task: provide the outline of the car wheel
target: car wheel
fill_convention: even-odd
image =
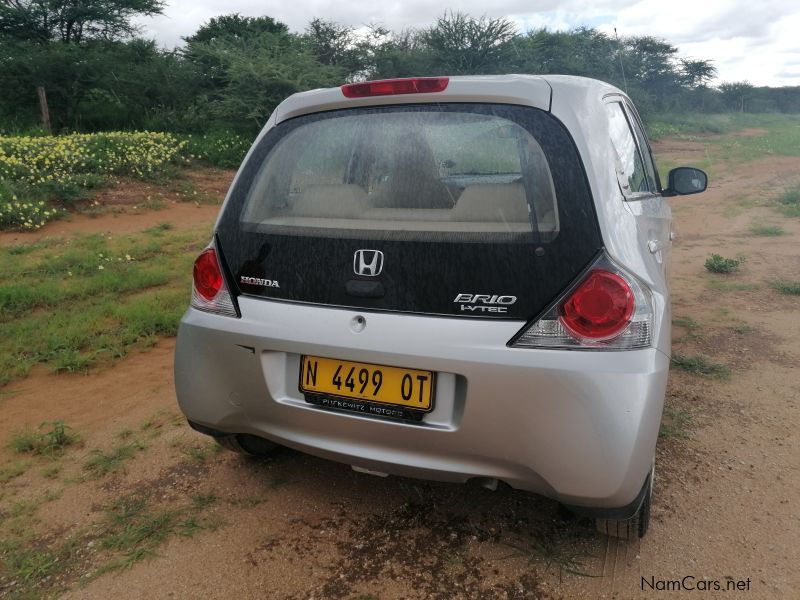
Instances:
[[[259,437],[248,435],[233,435],[218,436],[214,438],[217,443],[226,450],[232,451],[246,456],[261,457],[271,454],[278,446],[275,444]]]
[[[639,508],[634,515],[626,519],[604,519],[600,518],[596,519],[596,525],[598,530],[602,533],[619,539],[632,540],[643,538],[648,529],[649,525],[651,510],[651,503],[655,470],[654,464],[648,479],[647,488]]]

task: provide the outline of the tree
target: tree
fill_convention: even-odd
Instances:
[[[81,45],[56,43],[45,45],[33,44],[12,40],[0,41],[0,120],[24,128],[35,125],[38,119],[37,86],[45,86],[54,130],[88,130],[169,126],[173,130],[181,128],[179,115],[183,115],[196,93],[197,79],[187,63],[175,52],[159,49],[153,41],[137,40],[126,42],[89,41]]]
[[[198,29],[193,35],[184,38],[190,48],[195,44],[209,42],[222,39],[228,40],[247,39],[259,36],[263,34],[289,34],[288,26],[267,16],[259,17],[243,17],[238,13],[235,13],[212,18]]]
[[[514,70],[529,73],[552,73],[578,75],[599,78],[607,81],[616,82],[620,73],[617,44],[603,33],[591,28],[578,28],[570,31],[552,32],[542,28],[517,37],[513,42],[516,56]]]
[[[719,89],[722,95],[723,102],[729,109],[741,112],[745,112],[746,105],[752,94],[754,89],[753,85],[746,81],[739,82],[727,82],[720,84]]]
[[[139,30],[132,22],[132,18],[139,15],[148,16],[163,14],[164,0],[0,0],[0,35],[10,36],[21,40],[31,40],[41,44],[54,40],[79,44],[89,39],[101,39],[111,41],[132,37]]]
[[[308,25],[305,32],[305,37],[309,42],[311,50],[318,60],[323,64],[335,66],[351,61],[352,50],[355,44],[354,32],[352,28],[340,25],[332,21],[315,18]]]
[[[194,66],[199,89],[190,111],[189,119],[199,127],[208,128],[211,122],[218,127],[250,132],[260,128],[276,105],[290,94],[318,87],[327,87],[342,83],[341,69],[320,63],[310,51],[303,39],[295,35],[283,32],[270,33],[263,32],[246,37],[216,37],[206,42],[192,42],[185,58]]]
[[[434,26],[421,32],[420,38],[443,73],[460,74],[482,74],[502,72],[507,61],[511,48],[510,43],[517,33],[515,23],[503,18],[491,19],[484,16],[478,19],[459,12],[447,12],[438,18]]]
[[[680,66],[680,79],[682,84],[692,89],[704,87],[716,76],[717,70],[710,60],[695,60],[687,58],[679,60]]]

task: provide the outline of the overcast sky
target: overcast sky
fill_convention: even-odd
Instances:
[[[681,56],[712,60],[719,71],[717,82],[747,80],[756,85],[800,85],[800,0],[593,0],[589,9],[587,0],[496,0],[492,3],[476,0],[443,4],[423,0],[387,1],[339,0],[335,2],[316,0],[165,0],[168,4],[162,17],[139,19],[145,36],[154,38],[164,46],[172,47],[181,43],[181,37],[189,35],[211,17],[236,12],[248,16],[269,16],[287,24],[294,31],[302,31],[312,18],[318,17],[357,27],[376,22],[394,30],[430,25],[446,9],[459,10],[475,16],[506,17],[517,23],[522,32],[546,26],[550,30],[561,30],[583,25],[595,27],[612,35],[615,26],[620,35],[652,35],[663,38],[678,47]]]

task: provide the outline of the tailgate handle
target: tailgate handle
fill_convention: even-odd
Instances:
[[[383,284],[377,281],[349,280],[346,284],[346,293],[351,296],[367,298],[382,298],[385,294],[385,290]]]
[[[648,248],[650,252],[654,254],[663,249],[665,245],[663,241],[652,240],[648,242]]]

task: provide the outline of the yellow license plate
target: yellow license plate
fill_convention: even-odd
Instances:
[[[309,356],[302,356],[300,375],[300,392],[317,394],[390,405],[426,412],[431,410],[434,386],[434,374],[430,371],[418,370]]]

